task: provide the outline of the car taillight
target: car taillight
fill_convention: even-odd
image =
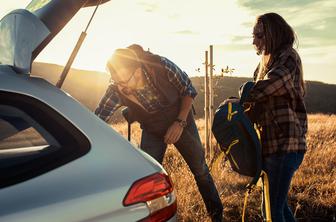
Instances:
[[[165,221],[174,216],[176,212],[176,198],[173,190],[173,186],[169,176],[163,173],[155,173],[155,174],[148,176],[137,181],[132,185],[124,199],[122,203],[126,206],[142,202],[147,204],[148,209],[149,207],[150,215],[142,220],[139,220],[142,222],[149,222],[154,221],[156,222],[161,221]]]

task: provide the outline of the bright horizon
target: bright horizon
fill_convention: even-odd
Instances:
[[[194,1],[189,0],[181,2],[177,0],[166,1],[152,0],[138,0],[134,1],[113,0],[100,6],[89,28],[87,36],[72,67],[74,68],[99,71],[105,71],[105,64],[107,59],[116,48],[123,47],[136,43],[153,52],[169,58],[187,72],[189,76],[204,75],[204,52],[209,49],[209,44],[214,46],[214,54],[215,74],[219,74],[221,69],[227,66],[235,69],[233,76],[246,77],[251,77],[254,70],[259,60],[251,43],[252,26],[257,15],[272,11],[280,14],[291,25],[298,36],[299,42],[298,50],[301,56],[304,67],[305,80],[321,81],[327,83],[336,84],[336,78],[334,74],[336,57],[336,17],[333,13],[336,9],[336,2],[332,0],[315,1],[311,0],[303,1],[252,1],[242,0],[230,1],[226,0]],[[94,8],[81,9],[67,25],[40,54],[35,61],[65,65],[80,34],[85,28]],[[2,4],[0,11],[1,18],[7,13],[14,9],[26,7],[30,1],[24,0],[9,1],[5,0]],[[197,67],[202,72],[196,72]]]

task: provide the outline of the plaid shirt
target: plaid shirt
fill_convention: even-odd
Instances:
[[[283,51],[273,59],[273,61],[266,71],[266,74],[263,80],[259,80],[252,89],[248,100],[255,103],[261,110],[257,122],[261,129],[261,139],[263,151],[263,155],[267,155],[275,153],[302,152],[306,150],[307,114],[303,98],[304,94],[304,90],[301,85],[301,61],[299,55],[292,47]],[[258,67],[254,76],[254,80],[256,81],[258,71]]]
[[[169,81],[175,86],[179,93],[181,97],[188,96],[194,98],[197,94],[196,90],[192,85],[191,81],[186,73],[184,72],[176,65],[171,61],[166,58],[161,57],[161,64],[165,69],[167,73],[158,73],[158,75],[167,75]],[[159,92],[154,85],[150,75],[146,71],[144,73],[146,80],[146,86],[142,89],[131,90],[132,95],[135,96],[139,103],[145,108],[148,113],[154,113],[164,108],[162,104],[163,100],[160,96]],[[109,86],[105,94],[101,100],[98,107],[95,111],[95,114],[105,121],[108,121],[115,111],[123,105],[120,100],[118,87],[112,82]]]

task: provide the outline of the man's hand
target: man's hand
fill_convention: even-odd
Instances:
[[[167,144],[172,144],[176,143],[179,139],[183,131],[183,127],[176,121],[174,121],[174,122],[168,129],[164,137],[164,142]]]

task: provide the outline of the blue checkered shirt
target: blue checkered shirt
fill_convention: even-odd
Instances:
[[[161,57],[161,63],[167,72],[161,74],[167,75],[169,81],[175,86],[179,93],[180,97],[189,96],[195,98],[197,93],[190,80],[187,74],[178,67],[178,66],[168,59],[164,57]],[[151,76],[147,72],[143,72],[146,78],[146,86],[142,89],[131,90],[132,95],[135,96],[139,103],[145,108],[148,113],[154,113],[164,108],[163,103],[163,98],[160,98],[160,94],[158,90],[154,85]],[[121,101],[119,95],[118,89],[114,83],[112,82],[109,86],[105,94],[101,100],[98,107],[95,111],[95,114],[105,121],[109,121],[110,118],[116,110],[122,106]]]

